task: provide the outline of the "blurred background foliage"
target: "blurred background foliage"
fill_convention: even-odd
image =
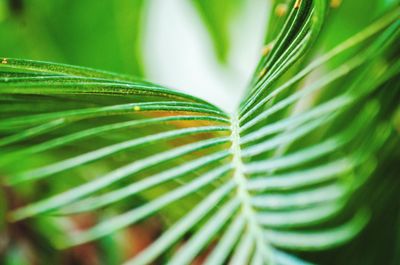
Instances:
[[[42,60],[84,66],[133,75],[159,82],[164,81],[155,74],[149,74],[151,64],[166,65],[159,62],[152,62],[145,48],[150,45],[145,34],[151,34],[146,26],[154,6],[164,0],[123,0],[114,1],[102,0],[54,0],[0,0],[0,56]],[[100,240],[97,244],[89,244],[60,252],[52,247],[51,240],[62,240],[63,231],[89,226],[97,216],[87,215],[56,221],[50,218],[8,225],[5,221],[5,211],[23,204],[20,194],[34,197],[38,187],[32,190],[24,186],[25,190],[0,189],[0,264],[11,265],[40,264],[118,264],[137,253],[152,241],[162,228],[158,220],[152,220]],[[231,88],[231,82],[225,97],[216,97],[205,87],[199,92],[206,98],[211,97],[223,106],[232,106],[231,102],[236,102],[245,88],[240,85],[247,82],[255,66],[263,44],[259,39],[263,37],[268,44],[280,29],[284,20],[286,1],[236,0],[165,0],[172,4],[189,5],[196,11],[209,35],[203,40],[203,44],[212,43],[209,51],[193,51],[205,56],[211,52],[215,54],[214,62],[230,73],[226,77],[233,79],[239,89]],[[385,163],[379,170],[389,176],[380,190],[375,190],[374,178],[365,188],[371,196],[367,198],[377,210],[377,216],[360,238],[347,247],[320,254],[308,254],[307,258],[321,264],[378,264],[385,256],[400,265],[400,229],[392,232],[392,227],[400,227],[400,203],[386,203],[399,190],[398,171],[399,150],[391,150]],[[373,21],[397,0],[332,0],[329,18],[322,35],[313,51],[314,55],[325,52],[362,29]],[[243,13],[258,9],[258,14],[253,16],[254,23],[248,23],[247,35],[233,32],[239,21],[243,21]],[[56,193],[71,184],[55,180],[46,187],[39,187],[43,193]],[[166,85],[199,93],[198,84],[194,81],[183,84],[166,81]],[[170,50],[171,55],[179,57],[185,47],[175,47]],[[251,50],[236,44],[245,41],[253,45]],[[170,38],[185,38],[174,33],[174,28],[170,28]],[[369,248],[383,251],[370,251],[363,248],[367,239],[370,243]],[[214,67],[207,63],[199,67],[213,71]],[[189,23],[183,27],[188,27],[196,33],[199,29]],[[167,65],[173,70],[176,66],[174,61],[167,61]],[[400,127],[400,115],[396,115],[395,126]],[[265,22],[256,21],[260,15],[265,16]],[[240,53],[245,59],[232,59]],[[256,35],[252,40],[244,37],[250,34]],[[393,140],[392,146],[398,146],[398,138]],[[241,81],[234,79],[238,74],[243,77]],[[264,3],[265,9],[259,9],[260,2]],[[153,45],[164,46],[162,41]],[[398,243],[387,245],[386,241]],[[267,34],[262,35],[266,26]],[[174,12],[171,16],[181,15]],[[217,84],[222,80],[213,80]],[[328,67],[338,66],[334,63]]]
[[[66,0],[56,1],[41,0],[37,1],[9,0],[2,0],[0,6],[0,34],[4,37],[0,48],[2,52],[7,53],[10,57],[31,58],[88,66],[96,68],[143,76],[143,65],[141,51],[141,31],[145,5],[145,1],[137,0],[105,1],[107,0],[71,1]]]

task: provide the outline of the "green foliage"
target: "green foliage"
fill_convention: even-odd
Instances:
[[[212,39],[214,43],[215,51],[218,59],[222,62],[226,62],[227,60],[229,49],[229,34],[230,30],[229,26],[232,19],[233,14],[240,5],[242,0],[222,0],[218,1],[206,0],[193,0],[193,1],[210,33]]]
[[[143,76],[143,70],[141,48],[141,26],[145,1],[141,0],[134,0],[108,1],[104,0],[78,1],[70,1],[66,0],[54,2],[45,0],[33,1],[25,1],[15,0],[10,2],[11,8],[7,8],[5,3],[2,11],[0,7],[0,22],[4,20],[0,30],[0,35],[5,37],[5,41],[0,42],[0,50],[10,51],[8,57],[15,57],[27,56],[33,59],[50,60],[63,63],[67,63],[105,69],[118,72]],[[8,1],[1,0],[2,4]],[[29,39],[29,44],[25,43]]]
[[[228,113],[201,99],[132,77],[88,68],[39,61],[5,58],[0,62],[0,167],[1,180],[22,202],[11,206],[7,214],[7,223],[17,225],[33,220],[31,227],[54,248],[67,249],[98,240],[105,251],[122,247],[117,233],[129,230],[133,224],[149,223],[154,217],[162,223],[162,233],[144,250],[130,259],[116,253],[108,255],[108,264],[149,264],[153,262],[169,264],[191,264],[199,256],[205,256],[204,264],[311,264],[396,264],[393,247],[400,242],[397,229],[384,247],[367,248],[384,222],[399,224],[399,205],[394,205],[400,188],[395,182],[399,140],[399,130],[400,66],[398,45],[400,38],[399,6],[390,5],[376,18],[360,22],[362,29],[346,29],[336,39],[332,3],[324,0],[276,1],[271,11],[264,50],[246,95],[235,113]],[[211,2],[197,2],[213,34],[223,36],[215,26],[216,13],[206,13]],[[90,214],[94,222],[83,228],[74,226],[73,217]],[[21,247],[7,251],[9,263],[20,258]],[[276,7],[286,5],[286,14],[280,13],[275,25]],[[216,50],[226,50],[225,40],[220,40]],[[330,48],[343,34],[348,38]],[[41,18],[58,19],[50,14]],[[379,204],[374,193],[381,194]],[[391,211],[390,215],[383,216],[384,211]],[[131,65],[136,73],[142,73]]]

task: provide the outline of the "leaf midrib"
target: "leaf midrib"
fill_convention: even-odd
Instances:
[[[237,186],[237,195],[240,201],[242,207],[241,211],[245,219],[249,233],[251,234],[252,239],[256,241],[256,248],[258,248],[262,256],[264,261],[269,264],[272,262],[272,255],[273,253],[269,244],[263,236],[263,230],[260,224],[258,223],[256,214],[251,204],[251,196],[247,189],[247,179],[245,175],[245,165],[242,159],[241,153],[240,138],[240,127],[239,122],[238,115],[232,115],[231,122],[231,143],[232,141],[231,150],[232,155],[233,175],[233,179]]]

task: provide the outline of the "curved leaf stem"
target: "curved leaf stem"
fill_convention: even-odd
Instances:
[[[242,205],[242,212],[245,217],[246,223],[250,233],[251,233],[252,237],[256,242],[257,247],[263,255],[263,260],[267,263],[273,263],[274,258],[271,250],[268,243],[265,238],[261,236],[262,232],[262,228],[257,221],[256,214],[251,204],[251,197],[247,189],[247,178],[245,177],[245,173],[244,166],[241,155],[240,138],[239,132],[240,128],[239,122],[235,116],[233,116],[232,120],[231,131],[232,129],[231,139],[232,143],[231,150],[233,156],[232,161],[234,168],[233,178],[237,186],[237,195],[239,198]]]

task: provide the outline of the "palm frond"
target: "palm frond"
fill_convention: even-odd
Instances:
[[[55,193],[45,192],[35,201],[12,211],[8,217],[14,222],[30,218],[46,218],[102,210],[105,218],[87,230],[75,231],[65,239],[56,239],[55,246],[64,248],[89,242],[111,234],[154,215],[160,216],[168,228],[146,249],[125,264],[149,264],[163,254],[169,258],[168,264],[189,264],[203,251],[211,249],[204,264],[224,264],[228,261],[233,264],[306,264],[289,251],[318,251],[336,247],[353,239],[366,225],[370,217],[368,206],[354,202],[354,196],[366,183],[379,165],[378,151],[395,134],[391,119],[398,105],[399,89],[392,90],[389,85],[400,74],[400,66],[392,52],[400,37],[399,7],[394,8],[367,28],[311,62],[306,55],[316,46],[328,12],[326,1],[292,0],[281,30],[273,30],[266,39],[273,42],[261,58],[249,90],[237,113],[230,114],[198,98],[137,79],[80,67],[7,58],[0,65],[0,102],[4,108],[0,113],[0,141],[3,182],[16,188],[49,183],[51,178],[62,178],[67,184]],[[297,74],[286,80],[286,73],[302,68]],[[136,205],[131,198],[140,198],[144,202]],[[337,63],[337,67],[323,69],[324,65]],[[115,204],[125,210],[113,210]],[[13,109],[15,103],[22,108]],[[317,70],[321,75],[313,76]]]

